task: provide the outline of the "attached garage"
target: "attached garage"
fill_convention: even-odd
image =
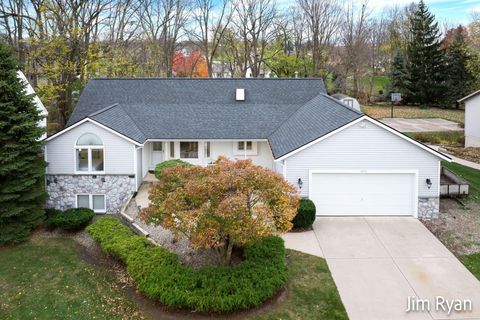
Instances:
[[[315,204],[317,211],[317,215],[338,216],[416,216],[417,212],[417,176],[416,172],[332,172],[310,171],[310,198]]]
[[[301,196],[310,199],[315,203],[317,216],[408,216],[430,218],[439,214],[439,193],[441,160],[450,161],[447,157],[369,117],[365,116],[340,128],[322,136],[277,159],[281,166],[284,177],[298,188]]]

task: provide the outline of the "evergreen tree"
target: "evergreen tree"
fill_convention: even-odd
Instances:
[[[410,18],[410,38],[408,42],[408,69],[410,80],[410,90],[412,94],[411,101],[422,104],[437,103],[441,100],[444,90],[443,75],[443,71],[444,54],[440,47],[439,36],[439,29],[434,17],[429,11],[423,1],[420,1],[419,5]]]
[[[39,154],[41,147],[39,140],[44,130],[37,125],[41,118],[31,96],[26,95],[25,86],[17,76],[18,64],[11,51],[0,41],[0,181],[0,243],[10,243],[25,240],[44,214],[43,208],[45,199],[44,184],[44,178],[45,162]]]
[[[410,83],[408,73],[405,63],[403,55],[401,50],[397,50],[395,56],[392,61],[389,75],[390,81],[390,93],[395,92],[401,93],[402,97],[402,100],[406,100],[411,94],[410,89],[409,91]]]
[[[451,31],[451,40],[448,44],[444,39],[444,43],[446,46],[445,55],[446,59],[445,80],[446,87],[448,88],[448,95],[445,95],[445,104],[450,106],[455,105],[457,100],[465,96],[470,93],[471,88],[474,78],[470,71],[467,68],[470,63],[471,55],[465,40],[466,34],[466,30],[461,26],[460,26]]]

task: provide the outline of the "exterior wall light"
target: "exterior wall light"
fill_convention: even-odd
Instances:
[[[431,179],[429,177],[428,179],[427,177],[426,182],[428,189],[430,189],[432,185]]]
[[[301,178],[298,178],[297,183],[297,184],[300,190],[301,188],[302,190],[303,182]]]

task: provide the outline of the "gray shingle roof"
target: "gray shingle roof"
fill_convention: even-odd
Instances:
[[[275,159],[363,115],[326,95],[325,87],[321,79],[181,79],[139,79],[93,79],[87,84],[73,113],[68,122],[68,126],[88,117],[142,144],[147,139],[268,139]],[[237,88],[245,88],[246,101],[235,101],[235,92]]]

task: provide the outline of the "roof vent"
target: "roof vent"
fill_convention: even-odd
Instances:
[[[245,89],[243,88],[237,88],[236,91],[236,101],[245,101]]]

